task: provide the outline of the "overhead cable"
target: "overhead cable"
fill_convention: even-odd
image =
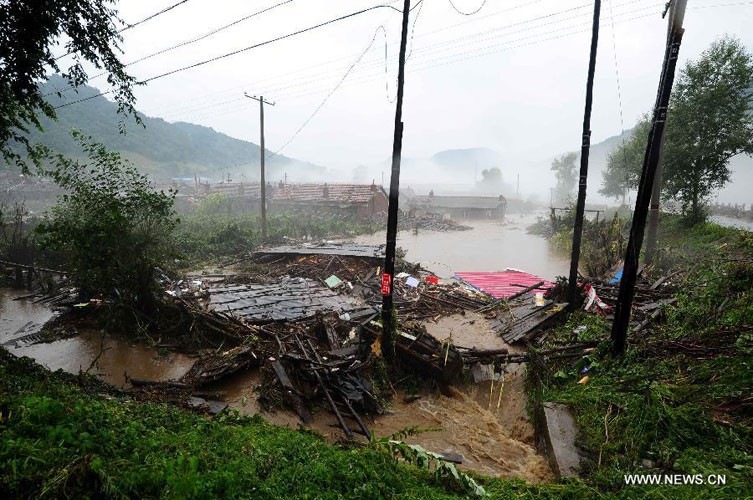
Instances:
[[[338,17],[297,31],[239,49],[195,63],[144,79],[138,82],[138,84],[143,84],[194,68],[198,67],[270,44],[327,26],[371,11],[383,8],[388,8],[400,12],[400,10],[387,3],[367,8]],[[81,99],[58,105],[53,109],[57,109],[89,100],[104,95],[112,93],[113,89]]]
[[[480,11],[485,5],[487,2],[487,0],[483,0],[479,7],[476,9],[470,12],[464,12],[459,9],[458,8],[454,3],[453,0],[448,0],[453,9],[458,13],[465,16],[470,16],[474,15]]]

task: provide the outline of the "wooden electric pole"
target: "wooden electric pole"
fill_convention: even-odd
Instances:
[[[628,244],[611,333],[612,349],[614,354],[619,355],[624,354],[637,273],[638,261],[643,241],[648,209],[662,147],[663,136],[667,115],[667,111],[672,88],[677,60],[684,30],[682,26],[687,0],[675,0],[670,6],[669,31],[662,71],[653,116],[652,126],[650,131],[641,174]]]
[[[266,242],[267,236],[266,198],[265,165],[265,148],[264,125],[264,104],[268,104],[274,106],[274,102],[265,101],[263,96],[256,97],[244,93],[245,97],[258,101],[260,105],[260,199],[261,211],[262,233],[262,240]]]
[[[587,184],[588,165],[590,149],[590,139],[591,133],[590,126],[593,96],[593,84],[598,43],[600,12],[601,0],[595,0],[594,4],[591,45],[586,90],[586,99],[583,123],[578,196],[577,200],[573,236],[570,272],[568,284],[568,297],[569,307],[572,311],[578,302],[578,291],[577,284],[579,261],[581,246]]]
[[[657,246],[658,232],[658,221],[660,209],[661,193],[663,178],[663,159],[664,141],[661,142],[659,156],[651,197],[648,214],[646,234],[646,249],[644,259],[645,264],[651,264],[655,256]],[[672,24],[670,20],[668,24],[667,35],[667,45],[670,44],[672,33]]]
[[[382,343],[382,348],[386,359],[391,361],[394,357],[395,341],[395,334],[392,314],[393,306],[393,287],[398,216],[399,183],[403,130],[402,111],[404,80],[405,58],[410,7],[410,0],[404,0],[402,23],[401,41],[399,55],[396,107],[393,142],[392,162],[389,197],[386,244],[384,268],[381,281],[383,334]]]

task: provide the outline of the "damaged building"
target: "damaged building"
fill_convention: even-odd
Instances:
[[[432,191],[426,196],[416,196],[410,200],[411,215],[418,217],[429,216],[459,220],[502,220],[505,216],[507,205],[507,200],[503,195],[495,196],[436,196]]]
[[[352,215],[362,218],[367,218],[380,213],[386,213],[388,206],[388,195],[382,187],[375,184],[316,184],[312,183],[304,184],[288,184],[280,182],[276,187],[270,198],[269,206],[271,210],[279,212],[286,211],[312,210],[343,215]]]

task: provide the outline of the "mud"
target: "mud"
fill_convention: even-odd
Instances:
[[[423,323],[428,333],[440,340],[450,338],[453,344],[462,347],[475,347],[481,349],[490,349],[507,348],[512,352],[516,351],[491,330],[490,322],[482,314],[471,312],[445,316],[436,321],[428,321]]]

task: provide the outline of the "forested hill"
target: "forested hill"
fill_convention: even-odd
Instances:
[[[77,129],[102,143],[112,150],[119,151],[143,170],[158,179],[167,179],[173,177],[191,177],[195,174],[218,179],[224,172],[238,177],[242,172],[248,180],[258,180],[259,145],[236,139],[207,127],[183,122],[171,123],[161,119],[140,115],[145,126],[138,125],[132,118],[126,121],[126,134],[119,133],[119,124],[124,118],[117,114],[117,105],[102,95],[83,102],[57,109],[57,121],[42,119],[44,132],[33,130],[30,135],[32,140],[47,145],[57,152],[73,157],[81,156],[81,150],[71,135],[71,129]],[[320,175],[325,168],[279,155],[269,158],[266,163],[269,181],[279,180],[285,172],[296,178]],[[86,86],[80,87],[77,94],[70,89],[60,98],[54,91],[69,88],[67,81],[54,75],[42,88],[42,92],[53,106],[98,94],[99,90]]]

